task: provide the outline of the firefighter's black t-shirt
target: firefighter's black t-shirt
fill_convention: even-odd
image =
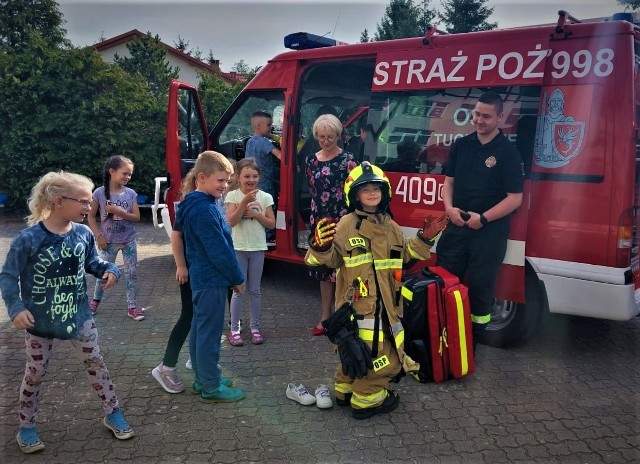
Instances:
[[[489,142],[483,146],[479,141],[476,132],[456,140],[450,152],[445,171],[446,176],[454,177],[453,206],[468,211],[483,213],[504,199],[507,193],[519,193],[523,192],[524,168],[520,156],[514,146],[501,132]]]

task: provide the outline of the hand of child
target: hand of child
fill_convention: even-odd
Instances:
[[[243,214],[243,218],[246,219],[252,219],[256,217],[260,214],[257,210],[251,207],[247,207],[244,212]]]
[[[433,240],[439,235],[442,230],[444,230],[448,223],[448,216],[445,212],[441,216],[436,219],[433,216],[429,215],[425,220],[422,231],[422,237],[428,240]]]
[[[111,287],[116,284],[117,280],[116,275],[110,272],[106,272],[102,277],[103,280],[107,281],[102,285],[102,289],[105,290]]]
[[[120,206],[115,205],[110,202],[107,202],[105,209],[106,212],[113,215],[120,215],[123,213],[127,213],[126,209]]]
[[[238,285],[233,286],[233,292],[236,293],[240,293],[243,291],[244,287],[244,282]]]
[[[103,251],[107,250],[108,246],[108,242],[107,242],[105,237],[104,236],[100,234],[97,238],[97,244],[99,249]]]
[[[13,320],[14,327],[19,330],[26,329],[34,327],[35,320],[32,314],[29,310],[25,309],[16,315]]]
[[[178,266],[176,272],[176,279],[179,284],[182,285],[188,282],[189,278],[188,268],[185,266]]]
[[[331,245],[334,239],[334,236],[336,232],[336,222],[330,218],[324,217],[317,222],[315,226],[311,243],[313,248],[321,250],[328,249]]]
[[[248,193],[243,197],[242,201],[245,206],[252,202],[256,200],[257,198],[258,189],[254,190],[253,190]]]

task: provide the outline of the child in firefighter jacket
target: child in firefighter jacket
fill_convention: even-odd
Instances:
[[[417,371],[419,367],[403,350],[402,304],[400,296],[402,268],[430,257],[429,251],[436,237],[448,223],[444,214],[435,221],[431,216],[425,220],[425,227],[418,231],[417,236],[405,239],[402,230],[390,215],[391,186],[384,172],[376,166],[365,161],[351,172],[345,183],[345,194],[350,212],[336,224],[330,217],[319,220],[310,238],[310,247],[305,258],[307,265],[323,265],[338,269],[335,296],[337,310],[332,317],[323,323],[332,342],[338,344],[341,363],[335,374],[335,394],[338,405],[351,405],[353,418],[365,419],[379,413],[392,411],[399,403],[398,394],[389,388],[390,381],[399,374],[402,368],[407,372]]]

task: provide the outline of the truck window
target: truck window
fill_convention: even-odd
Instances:
[[[280,135],[282,130],[284,109],[284,95],[282,91],[265,91],[263,92],[251,92],[244,94],[242,100],[235,102],[225,113],[222,118],[221,123],[216,126],[215,132],[212,136],[213,146],[220,152],[229,158],[239,160],[244,157],[246,143],[253,134],[250,121],[252,114],[257,111],[265,111],[273,116],[273,126],[275,135]]]
[[[199,153],[205,150],[207,146],[205,142],[207,134],[202,128],[206,127],[199,110],[199,104],[197,100],[197,95],[193,89],[184,88],[180,88],[178,92],[178,136],[180,155],[180,166],[182,178],[191,169]]]
[[[540,91],[539,87],[522,87],[515,86],[504,88],[466,88],[426,91],[391,92],[375,94],[372,98],[368,116],[364,157],[389,172],[415,172],[437,174],[443,174],[451,146],[456,139],[473,132],[472,111],[481,93],[490,90],[498,92],[504,100],[504,116],[501,128],[506,136],[516,145],[522,157],[528,176],[531,169]]]

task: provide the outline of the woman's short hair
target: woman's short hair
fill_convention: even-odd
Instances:
[[[336,116],[329,114],[323,114],[318,117],[315,121],[312,130],[313,135],[317,140],[319,129],[329,129],[339,137],[341,136],[343,129],[342,123],[340,121]]]

